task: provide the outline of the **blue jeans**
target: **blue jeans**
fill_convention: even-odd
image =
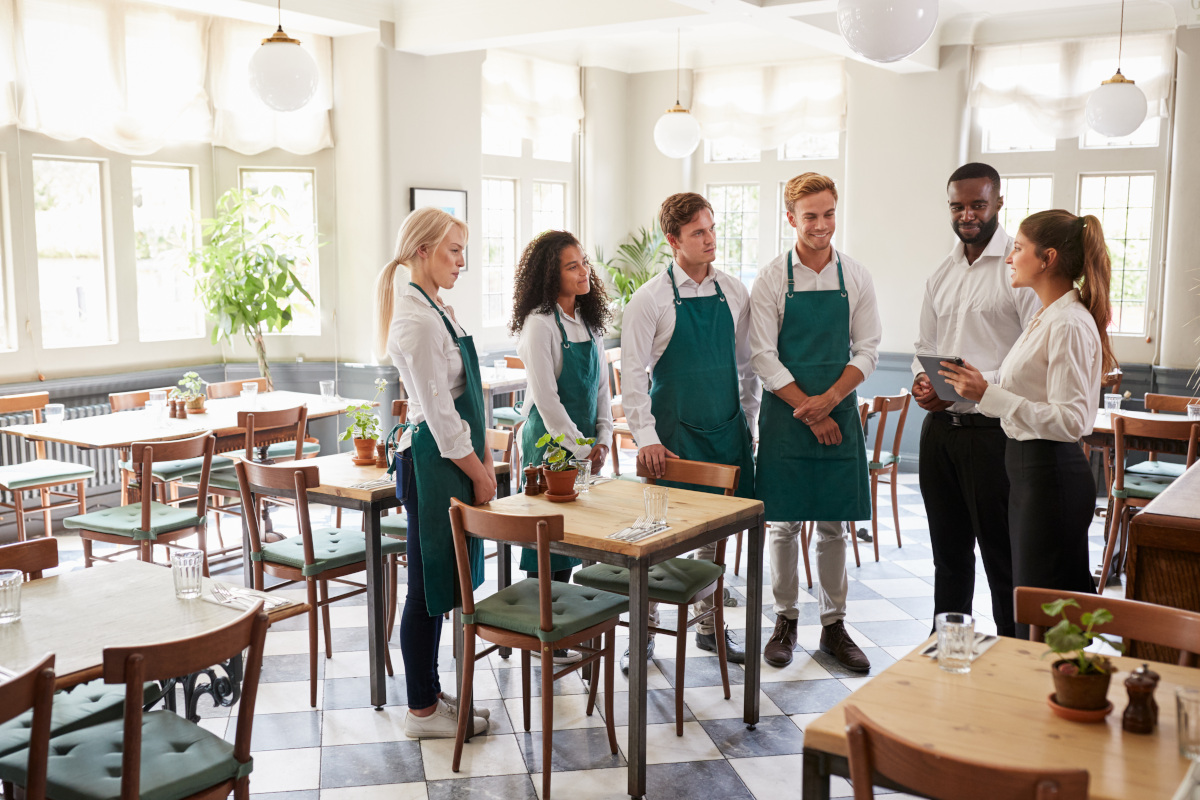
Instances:
[[[402,493],[408,522],[407,539],[407,595],[400,622],[400,643],[405,670],[408,706],[414,709],[424,709],[436,704],[441,688],[438,672],[438,657],[443,619],[442,614],[430,615],[426,605],[423,570],[421,555],[416,485],[411,449],[407,449],[398,456],[397,481]]]

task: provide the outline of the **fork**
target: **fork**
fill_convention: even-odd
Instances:
[[[609,535],[608,538],[620,541],[624,541],[639,532],[646,522],[646,516],[641,514],[632,525],[627,528]]]
[[[241,602],[254,603],[248,598],[234,595],[229,589],[220,584],[214,583],[212,586],[212,593],[221,603],[226,604],[243,603]],[[248,605],[244,607],[249,608],[253,606]]]

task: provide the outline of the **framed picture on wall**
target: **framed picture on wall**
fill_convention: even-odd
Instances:
[[[410,205],[412,211],[426,207],[433,207],[438,208],[467,223],[467,192],[463,190],[450,190],[426,188],[410,187]],[[464,264],[462,271],[467,272],[466,255],[464,250]]]

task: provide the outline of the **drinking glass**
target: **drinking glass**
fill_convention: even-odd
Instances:
[[[24,574],[20,570],[5,569],[0,571],[0,625],[15,622],[20,619],[20,592]]]
[[[51,424],[55,424],[63,422],[65,415],[65,405],[58,403],[48,403],[43,410],[43,417],[45,422]]]
[[[257,409],[257,404],[258,384],[254,382],[247,382],[242,384],[242,389],[240,395],[243,401],[248,405],[250,409]]]
[[[154,422],[160,422],[166,418],[168,393],[164,390],[151,390],[148,394],[146,409],[150,412]]]
[[[320,393],[323,398],[335,398],[335,381],[331,379],[327,379],[319,381]]]
[[[589,490],[591,467],[591,461],[588,459],[575,459],[571,462],[578,470],[575,481],[575,490],[579,493],[587,493]]]
[[[1187,416],[1189,420],[1200,420],[1200,403],[1192,403],[1187,405]]]
[[[507,368],[507,359],[495,359],[492,365],[495,370],[499,371]]]
[[[952,612],[944,612],[935,616],[937,634],[938,658],[939,667],[948,672],[962,674],[969,672],[974,642],[974,619],[968,614]]]
[[[183,599],[192,599],[200,596],[202,587],[201,578],[202,574],[203,552],[199,550],[182,550],[173,553],[171,560],[176,597]]]
[[[647,524],[658,525],[666,523],[668,504],[669,487],[653,486],[645,486],[644,491],[644,507]]]
[[[1178,744],[1180,756],[1195,761],[1200,761],[1200,689],[1188,687],[1176,687],[1177,713],[1177,726]]]
[[[1107,411],[1112,412],[1121,408],[1122,395],[1114,393],[1106,393],[1104,396],[1104,406]]]

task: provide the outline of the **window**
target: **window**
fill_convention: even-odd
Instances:
[[[1004,205],[1000,212],[1001,225],[1011,236],[1015,234],[1020,223],[1023,219],[1033,213],[1051,208],[1053,178],[1048,176],[1009,176],[1001,178],[1001,194],[1004,199]]]
[[[760,151],[734,138],[705,140],[705,159],[711,163],[748,162],[760,161],[761,156]]]
[[[108,274],[104,229],[105,225],[100,162],[33,158],[35,225],[38,265],[38,276],[43,346],[48,349],[112,343],[114,339],[109,307]]]
[[[486,178],[482,181],[483,195],[483,313],[485,325],[502,325],[508,317],[515,271],[516,229],[516,197],[517,181],[510,179]]]
[[[313,170],[295,169],[245,170],[241,171],[242,187],[253,191],[280,208],[286,215],[277,221],[281,234],[294,240],[288,245],[287,252],[294,259],[293,270],[301,285],[313,297],[313,304],[296,291],[292,296],[293,321],[285,328],[284,333],[295,335],[320,335],[320,280],[317,244],[316,202]]]
[[[564,230],[566,226],[565,201],[566,186],[562,183],[554,182],[534,181],[533,186],[532,228],[530,233],[535,236],[546,230]]]
[[[715,266],[739,278],[749,286],[758,273],[759,184],[719,184],[708,186],[706,194],[714,209],[717,237]]]
[[[520,158],[522,154],[522,139],[519,132],[508,126],[496,123],[485,116],[482,120],[482,133],[481,150],[482,154]]]
[[[1089,128],[1085,132],[1082,138],[1081,147],[1087,149],[1142,147],[1157,147],[1159,143],[1159,133],[1161,125],[1161,120],[1155,116],[1147,119],[1129,136],[1117,138],[1109,138]]]
[[[1115,333],[1141,334],[1145,332],[1153,219],[1154,175],[1127,175],[1085,175],[1080,178],[1080,214],[1093,214],[1101,220],[1112,261],[1112,277],[1110,290],[1112,302],[1112,321],[1109,329]]]
[[[835,132],[816,134],[800,134],[790,139],[780,147],[778,158],[782,160],[803,160],[836,159],[839,155],[839,133]]]
[[[1053,151],[1056,146],[1056,139],[1048,134],[1041,133],[1026,114],[1018,110],[1005,109],[995,110],[986,109],[979,111],[979,119],[983,132],[983,152],[994,153],[1029,151]]]
[[[192,170],[187,167],[136,165],[132,169],[134,241],[136,255],[139,340],[145,342],[196,338],[204,335],[204,319],[201,305],[195,295],[192,281],[186,278],[189,274],[188,255],[195,242],[193,211]]]

